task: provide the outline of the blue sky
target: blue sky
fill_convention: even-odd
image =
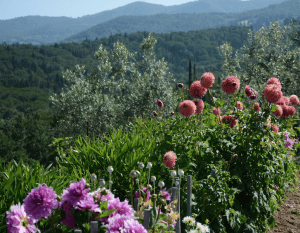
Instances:
[[[136,2],[138,0],[71,0],[0,0],[0,20],[4,20],[11,19],[18,17],[33,15],[48,16],[63,16],[75,18],[80,17],[86,15],[98,13],[107,10],[115,9],[115,8],[126,5],[130,3]],[[194,0],[141,0],[139,1],[156,4],[160,4],[165,6],[178,5],[189,2],[196,1]]]

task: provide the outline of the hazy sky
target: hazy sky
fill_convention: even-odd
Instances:
[[[108,10],[114,9],[118,7],[126,5],[130,3],[136,2],[138,0],[0,0],[0,20],[11,19],[18,17],[33,15],[48,16],[63,16],[75,18],[90,14],[93,14]],[[178,5],[189,2],[192,2],[196,0],[141,0],[139,1],[156,4],[160,4],[165,6]]]

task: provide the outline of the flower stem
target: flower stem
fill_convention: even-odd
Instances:
[[[134,182],[134,178],[132,178],[132,182],[131,193],[131,202],[132,208],[134,204],[133,201],[133,190]]]

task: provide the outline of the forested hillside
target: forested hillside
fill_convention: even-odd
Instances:
[[[57,132],[55,128],[58,118],[52,112],[49,96],[54,93],[59,94],[63,87],[70,84],[63,79],[62,72],[67,69],[74,71],[75,64],[85,65],[86,75],[94,72],[97,78],[102,79],[98,74],[97,68],[99,61],[95,59],[94,54],[102,43],[105,49],[109,51],[113,48],[113,44],[118,41],[124,44],[129,51],[138,53],[137,60],[142,59],[140,44],[150,33],[145,31],[127,35],[120,34],[92,41],[87,39],[81,43],[64,43],[40,47],[31,45],[19,44],[7,45],[3,43],[0,47],[0,113],[2,120],[0,124],[0,154],[5,161],[22,159],[30,164],[39,159],[44,165],[54,161],[55,155],[48,155],[52,149],[48,146],[52,142],[54,137],[63,137],[64,135]],[[248,33],[251,27],[232,27],[219,28],[186,32],[179,32],[152,34],[157,40],[154,50],[157,60],[164,58],[170,71],[174,76],[174,91],[178,93],[177,83],[183,83],[188,87],[189,71],[189,62],[191,58],[192,76],[193,81],[199,79],[204,72],[212,72],[216,78],[216,83],[213,88],[214,96],[218,97],[221,90],[220,85],[224,60],[218,52],[217,47],[229,41],[233,49],[233,53],[244,45],[248,44]],[[299,46],[299,30],[298,37],[293,40],[298,43],[294,47]],[[284,22],[288,24],[288,19]]]

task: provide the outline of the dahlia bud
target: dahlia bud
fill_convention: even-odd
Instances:
[[[156,181],[156,177],[155,176],[151,176],[151,181],[154,182]]]
[[[175,114],[173,110],[171,113],[172,116]]]
[[[153,194],[151,197],[151,199],[153,202],[157,200],[157,194]]]
[[[90,184],[86,183],[85,187],[83,188],[87,189],[90,188]]]
[[[152,190],[152,187],[149,183],[147,186],[147,190]]]
[[[164,205],[166,202],[167,201],[163,198],[160,198],[159,200],[160,204]]]
[[[91,177],[93,181],[96,180],[97,176],[94,174],[92,174]]]
[[[106,185],[105,184],[105,180],[104,179],[100,179],[99,181],[99,185],[102,186]]]
[[[153,114],[154,117],[157,117],[158,115],[156,111],[154,111]]]
[[[251,95],[250,98],[251,99],[253,100],[257,98],[257,96],[255,95]]]
[[[130,174],[131,177],[134,178],[136,177],[136,173],[133,169]]]
[[[142,169],[144,168],[144,164],[143,163],[139,163],[139,168]]]
[[[171,170],[171,172],[170,172],[172,177],[175,177],[176,175],[176,171],[175,170]]]
[[[147,168],[151,168],[152,167],[152,163],[150,162],[148,162],[147,165],[146,169]]]
[[[111,173],[113,172],[113,167],[111,166],[110,165],[107,169],[108,172]]]
[[[163,181],[160,181],[158,184],[158,186],[161,188],[165,186],[163,185],[165,185]]]
[[[243,80],[245,83],[249,81],[249,78],[244,78]]]
[[[157,100],[157,104],[160,108],[161,107],[163,106],[163,102],[161,100]]]
[[[139,183],[139,179],[137,179],[134,181],[138,184]]]
[[[109,181],[109,184],[112,185],[113,183],[113,181]]]
[[[185,86],[181,83],[179,83],[178,86],[179,88],[183,88]]]
[[[184,172],[181,168],[178,172],[179,177],[180,176],[183,176],[184,174]]]
[[[59,200],[59,203],[62,199],[63,198],[59,195],[58,194],[56,198],[58,202]]]

